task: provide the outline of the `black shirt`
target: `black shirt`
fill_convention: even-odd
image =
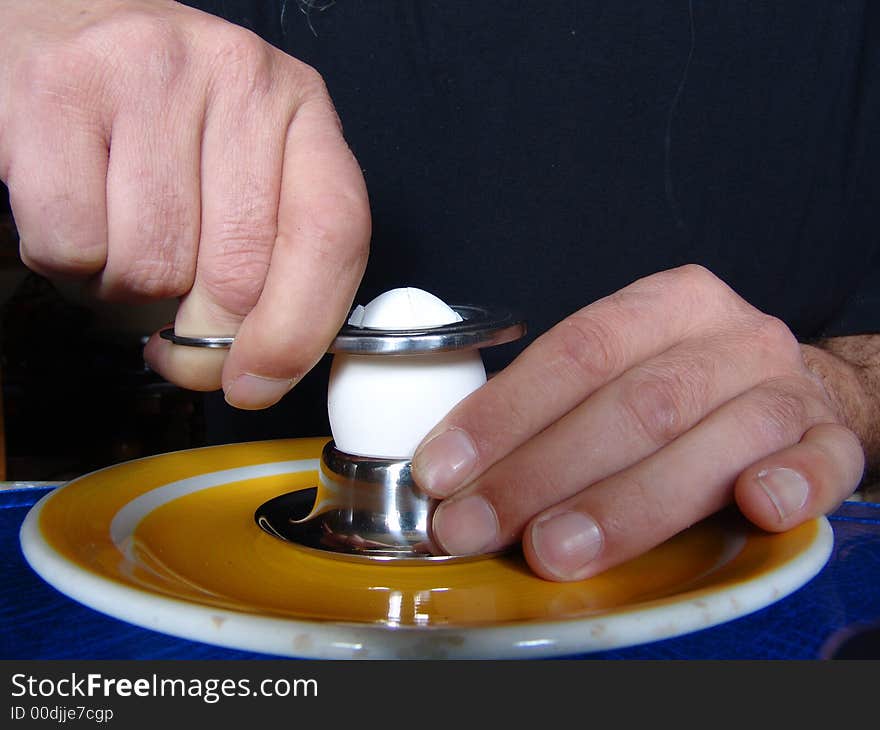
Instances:
[[[801,339],[880,331],[880,233],[880,6],[867,0],[802,0],[755,2],[624,2],[592,0],[466,2],[391,0],[344,0],[306,14],[297,0],[204,0],[189,3],[249,28],[322,73],[342,119],[347,139],[365,172],[373,214],[372,253],[358,302],[401,284],[424,287],[450,302],[504,303],[524,311],[534,337],[580,307],[647,274],[689,262],[703,263],[759,309],[781,317]],[[483,352],[489,368],[502,366],[527,341]],[[319,403],[327,380],[315,374],[315,403]],[[301,385],[285,401],[307,398]],[[280,436],[290,425],[286,417],[277,422]],[[216,440],[231,440],[237,434],[226,430]]]

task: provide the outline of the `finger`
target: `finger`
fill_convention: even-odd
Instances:
[[[595,393],[569,413],[505,457],[458,493],[461,497],[477,495],[495,507],[503,534],[514,540],[531,516],[650,456],[694,427],[707,415],[765,379],[791,374],[791,365],[783,359],[766,360],[762,348],[743,348],[736,339],[715,336],[692,339],[630,370]],[[467,536],[454,521],[448,523],[447,510],[442,504],[435,512],[434,528],[440,542],[458,552],[478,552],[483,547],[477,543],[467,544]]]
[[[853,493],[862,479],[865,463],[864,452],[858,439],[850,430],[839,424],[826,423],[815,426],[807,431],[799,443],[775,453],[747,468],[736,481],[735,498],[740,510],[757,526],[770,531],[784,531],[806,520],[831,512]]]
[[[136,110],[126,110],[115,117],[107,181],[109,244],[106,265],[94,284],[95,292],[105,300],[147,301],[180,297],[189,291],[193,282],[198,244],[200,219],[199,184],[200,110],[184,103],[158,84],[159,80],[146,74],[130,81],[141,90],[142,99]]]
[[[567,580],[588,577],[651,548],[692,523],[707,516],[729,502],[736,477],[749,463],[796,443],[807,428],[818,422],[829,420],[828,406],[800,379],[776,379],[731,400],[702,420],[698,425],[650,457],[592,485],[583,482],[581,491],[530,520],[506,499],[489,502],[480,495],[456,496],[439,504],[434,517],[435,535],[443,548],[458,555],[463,545],[470,552],[491,551],[508,544],[522,534],[524,552],[535,573],[550,579]],[[484,520],[483,544],[478,546],[477,529],[462,537],[451,528],[456,522],[469,527],[476,522],[469,512]],[[447,531],[438,530],[438,516],[447,509]],[[540,475],[535,475],[534,490],[545,488]],[[471,544],[455,543],[466,538]]]
[[[210,89],[201,138],[200,175],[201,221],[195,277],[190,291],[182,298],[175,320],[176,333],[189,336],[235,336],[242,322],[257,301],[264,282],[276,236],[279,193],[286,133],[296,101],[287,89],[277,89],[275,53],[252,35],[236,36],[242,44],[250,44],[247,57],[229,67],[238,70]],[[227,352],[176,346],[153,335],[144,353],[151,365],[165,377],[194,390],[215,390],[221,388],[221,375]]]
[[[223,384],[228,402],[242,408],[258,408],[273,404],[322,358],[346,318],[366,264],[370,234],[369,206],[362,172],[343,138],[330,100],[319,95],[300,106],[288,132],[282,177],[277,236],[266,281],[256,306],[243,322],[224,367]]]
[[[778,379],[754,389],[718,409],[695,428],[649,458],[585,490],[536,517],[524,532],[523,545],[527,560],[537,574],[556,581],[586,578],[642,553],[730,503],[734,484],[740,473],[754,461],[796,444],[810,427],[834,419],[824,399],[799,379]]]
[[[726,327],[734,315],[740,318],[745,305],[732,291],[701,267],[684,267],[645,278],[571,316],[539,338],[508,367],[449,413],[422,442],[413,459],[413,474],[420,486],[435,497],[447,496],[580,403],[585,397],[638,363],[655,356],[682,340]],[[783,326],[751,309],[756,346],[787,331]],[[797,344],[788,332],[787,348],[793,352]]]
[[[34,94],[34,112],[27,116],[28,129],[6,129],[9,138],[17,141],[6,173],[11,206],[20,238],[22,260],[31,269],[46,276],[87,277],[101,270],[104,265],[107,252],[106,186],[109,142],[102,128],[65,105],[51,105],[47,97]]]

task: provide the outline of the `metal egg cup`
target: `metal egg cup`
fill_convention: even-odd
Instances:
[[[353,455],[338,450],[332,440],[324,447],[320,461],[318,486],[313,490],[300,490],[276,497],[260,506],[255,514],[256,523],[268,533],[304,548],[328,552],[345,559],[416,563],[446,562],[474,557],[442,555],[432,540],[430,526],[436,501],[417,488],[412,479],[409,459],[382,459]]]
[[[319,484],[313,489],[297,490],[270,500],[259,507],[254,516],[257,523],[267,533],[305,549],[318,551],[327,556],[354,561],[377,561],[400,565],[460,562],[487,556],[442,554],[431,535],[431,519],[437,502],[420,490],[412,478],[409,459],[388,459],[353,455],[340,451],[331,440],[323,449],[320,461]],[[329,353],[386,356],[405,356],[477,349],[511,342],[523,336],[526,330],[524,321],[508,310],[471,305],[452,305],[463,321],[441,326],[407,330],[387,330],[347,325],[342,328],[329,349]],[[177,336],[172,327],[160,332],[160,336],[178,345],[213,348],[229,348],[234,337]]]

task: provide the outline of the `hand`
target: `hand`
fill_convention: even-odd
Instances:
[[[844,424],[841,401],[805,362],[806,352],[782,322],[755,310],[703,267],[688,266],[647,277],[577,312],[540,337],[507,368],[456,407],[424,440],[413,459],[414,480],[428,493],[442,499],[433,518],[434,537],[447,552],[461,554],[492,551],[522,540],[525,557],[536,574],[551,580],[584,579],[643,552],[735,500],[741,511],[759,527],[780,532],[834,508],[857,487],[865,467],[860,439]]]
[[[8,185],[25,264],[44,275],[86,278],[98,296],[112,300],[181,298],[175,326],[182,335],[237,335],[229,353],[174,346],[153,335],[144,354],[155,370],[182,386],[203,391],[223,387],[228,401],[246,409],[273,404],[320,359],[345,319],[366,264],[370,231],[369,207],[362,172],[345,142],[335,110],[318,73],[237,26],[168,0],[0,0],[0,19],[7,32],[0,53],[0,176]]]

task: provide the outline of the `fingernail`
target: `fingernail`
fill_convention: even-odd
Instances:
[[[548,571],[560,579],[570,579],[579,577],[585,567],[596,558],[602,549],[603,539],[601,531],[593,519],[582,513],[569,511],[554,515],[538,521],[532,528],[532,545],[539,560]]]
[[[225,388],[225,399],[232,406],[243,409],[258,409],[267,407],[279,401],[293,386],[295,381],[291,379],[276,379],[245,373],[235,378],[229,387]]]
[[[808,498],[809,486],[805,478],[798,472],[789,468],[779,467],[759,472],[757,476],[758,482],[777,510],[781,521],[803,508]]]
[[[434,514],[432,525],[435,539],[449,555],[466,555],[484,552],[496,542],[498,531],[498,521],[494,510],[484,498],[474,495],[450,502],[440,504]]]
[[[444,497],[449,495],[462,485],[475,466],[477,458],[476,450],[468,434],[460,429],[454,428],[443,432],[429,441],[415,453],[412,462],[412,470],[415,481],[424,490],[437,497]]]

